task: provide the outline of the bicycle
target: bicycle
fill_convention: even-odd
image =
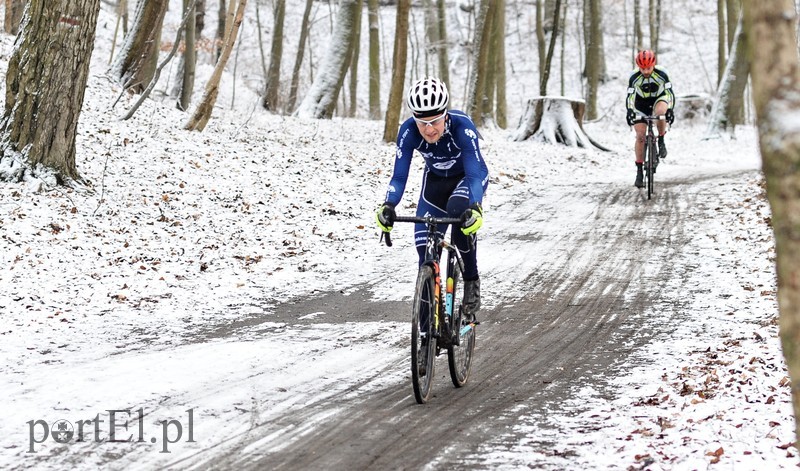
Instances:
[[[659,160],[656,148],[656,137],[653,130],[653,124],[657,121],[666,119],[666,115],[653,116],[649,116],[637,113],[640,121],[645,121],[647,125],[646,137],[645,138],[644,161],[643,168],[646,181],[647,195],[649,201],[653,193],[654,180],[654,176]]]
[[[447,351],[450,374],[453,385],[457,388],[464,386],[469,379],[475,344],[475,327],[478,323],[473,316],[466,316],[463,310],[460,288],[464,266],[459,250],[452,241],[448,242],[444,239],[445,230],[439,232],[438,225],[462,224],[461,218],[413,217],[396,216],[394,222],[426,223],[427,233],[424,263],[420,266],[416,282],[412,311],[411,362],[412,383],[415,399],[420,404],[426,403],[430,397],[434,374],[435,357],[440,355],[443,349]],[[441,277],[440,262],[443,249],[447,251],[446,279],[443,286]],[[386,246],[393,246],[389,233],[385,233]]]

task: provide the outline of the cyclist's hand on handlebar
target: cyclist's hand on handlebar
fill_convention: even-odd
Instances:
[[[395,209],[395,205],[390,203],[386,202],[377,209],[376,216],[376,221],[378,226],[383,232],[388,233],[392,230],[394,221],[396,216]]]
[[[479,203],[473,203],[462,215],[462,225],[461,229],[462,233],[469,236],[477,232],[482,225],[482,209]]]
[[[628,125],[631,126],[634,124],[635,118],[636,118],[635,113],[632,109],[628,109],[627,112],[626,116],[626,120]]]
[[[674,121],[674,113],[672,109],[669,109],[666,111],[665,118],[668,124],[672,125],[672,124]]]

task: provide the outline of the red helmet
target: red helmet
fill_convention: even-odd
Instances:
[[[650,50],[642,50],[637,53],[635,60],[636,64],[640,69],[644,69],[649,68],[655,66],[656,62],[656,58],[654,52]]]

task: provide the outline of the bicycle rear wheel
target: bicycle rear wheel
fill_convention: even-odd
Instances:
[[[432,267],[425,265],[420,268],[416,284],[412,314],[411,360],[412,384],[416,401],[421,404],[426,403],[429,398],[434,374],[434,366],[436,341],[433,337],[433,327],[435,320],[434,295],[434,286],[435,282]]]
[[[450,330],[453,336],[453,340],[448,347],[448,364],[452,382],[455,387],[460,388],[468,381],[470,373],[475,343],[475,332],[474,325],[464,320],[462,310],[463,289],[462,284],[463,277],[459,264],[451,262],[448,267],[452,267],[452,275],[448,273],[447,285],[452,284],[452,294],[453,314],[450,319]]]
[[[655,157],[655,141],[652,136],[648,136],[647,141],[647,146],[646,150],[647,154],[646,161],[647,194],[648,201],[650,199],[653,193],[654,175],[654,168],[653,161]]]

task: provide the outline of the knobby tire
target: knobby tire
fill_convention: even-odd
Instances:
[[[655,141],[652,136],[648,136],[647,141],[647,154],[646,167],[647,189],[647,197],[649,201],[652,196],[653,192],[654,176],[654,169],[653,162],[655,154]]]
[[[455,387],[459,388],[465,385],[469,378],[475,343],[475,333],[474,326],[464,322],[462,309],[463,287],[463,277],[459,263],[452,263],[453,269],[453,291],[452,295],[453,315],[450,319],[450,330],[458,339],[458,346],[453,342],[447,347],[449,369],[452,382]]]
[[[411,355],[412,384],[416,401],[422,405],[429,400],[434,374],[434,367],[436,339],[433,338],[434,324],[434,287],[435,283],[433,269],[429,266],[425,265],[420,268],[417,279],[413,303],[412,318]],[[423,333],[427,338],[427,355],[421,355]],[[419,363],[425,356],[427,360],[423,366]],[[427,317],[427,325],[423,325],[423,320]],[[422,366],[425,371],[423,375],[420,370]]]

